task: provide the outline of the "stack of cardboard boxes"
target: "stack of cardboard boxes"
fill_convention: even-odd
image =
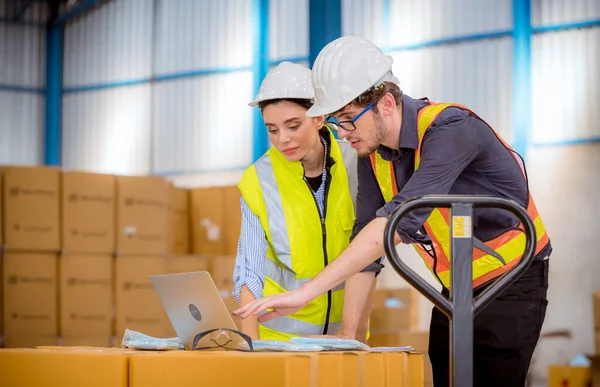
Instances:
[[[30,346],[42,343],[53,343],[58,333],[58,313],[56,292],[58,287],[57,264],[57,253],[60,247],[60,175],[58,170],[41,168],[20,168],[4,167],[1,172],[3,176],[2,187],[3,194],[2,223],[3,244],[2,273],[2,329],[5,339],[5,346],[25,345]]]
[[[74,172],[61,173],[60,228],[60,253],[58,257],[58,287],[59,329],[57,333],[62,339],[65,345],[77,345],[81,343],[88,345],[108,346],[112,334],[113,296],[113,256],[115,249],[115,206],[116,200],[115,177],[110,175],[90,174]]]
[[[373,300],[370,318],[370,329],[371,335],[368,342],[371,347],[387,346],[391,347],[412,346],[416,351],[425,353],[424,362],[425,387],[433,385],[432,378],[431,364],[427,355],[429,332],[418,330],[418,303],[419,295],[417,291],[412,288],[399,288],[397,289],[376,289]]]
[[[334,351],[330,352],[286,352],[280,353],[222,351],[132,351],[124,348],[98,349],[75,347],[44,347],[36,349],[0,349],[0,363],[3,367],[0,373],[0,385],[14,387],[46,386],[77,387],[83,386],[120,387],[148,387],[227,386],[262,387],[266,386],[289,387],[327,387],[390,386],[423,387],[423,355],[418,353],[398,352],[375,353]]]
[[[126,328],[161,337],[175,334],[148,279],[149,275],[202,270],[210,271],[229,308],[234,309],[238,303],[231,297],[233,268],[240,227],[239,192],[236,186],[190,190],[173,187],[166,179],[150,176],[120,176],[64,171],[49,167],[5,167],[1,169],[0,243],[2,247],[1,263],[0,334],[5,347],[28,347],[53,344],[106,346],[121,338]]]

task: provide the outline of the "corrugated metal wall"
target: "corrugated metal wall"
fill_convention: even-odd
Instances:
[[[436,102],[457,102],[466,105],[474,110],[508,140],[512,141],[512,40],[509,33],[512,28],[512,0],[485,2],[478,0],[428,1],[418,0],[380,0],[372,4],[355,0],[343,0],[342,16],[343,34],[362,36],[373,41],[394,57],[393,71],[398,77],[404,92],[414,98],[427,97]],[[462,41],[453,39],[474,35],[490,38]]]
[[[146,174],[151,172],[151,87],[149,81],[152,71],[153,2],[145,0],[114,0],[104,4],[95,11],[87,13],[66,26],[64,42],[64,71],[63,82],[64,88],[62,122],[62,160],[64,168],[123,174]]]
[[[489,32],[506,31],[512,29],[512,0],[504,0],[484,1],[478,0],[390,0],[390,45],[398,46],[424,42],[453,37],[474,35]]]
[[[531,0],[532,6],[532,23],[534,26],[549,25],[598,19],[600,18],[600,1],[596,0]]]
[[[150,174],[151,140],[151,85],[147,83],[139,85],[64,94],[63,100],[63,122],[62,159],[64,168],[104,173],[127,174]]]
[[[271,62],[276,62],[287,60],[303,64],[308,66],[309,44],[309,0],[269,0],[269,53]]]
[[[391,53],[394,58],[393,70],[399,80],[403,92],[414,98],[426,97],[435,102],[457,102],[465,105],[474,110],[508,141],[513,141],[512,130],[512,42],[511,38],[498,38],[412,50],[396,51]]]
[[[97,84],[105,84],[149,78],[152,71],[152,38],[153,2],[145,0],[112,0],[68,24],[65,31],[64,56],[64,72],[63,85],[68,90],[80,86],[87,86]]]
[[[153,173],[166,175],[242,167],[251,162],[252,140],[252,109],[246,106],[253,94],[252,57],[251,2],[244,0],[231,0],[215,2],[191,0],[168,1],[164,0],[113,0],[67,26],[65,37],[65,91],[63,110],[63,163],[65,167],[123,174],[140,174]]]
[[[532,14],[535,35],[532,44],[532,139],[535,144],[551,144],[574,143],[589,140],[600,140],[600,74],[600,27],[597,22],[600,17],[600,1],[594,0],[561,1],[555,0],[535,0]],[[563,24],[573,28],[556,31],[552,26]],[[589,27],[589,20],[595,20],[597,25]]]
[[[253,59],[252,0],[230,0],[217,2],[190,0],[112,0],[68,25],[65,36],[65,90],[63,118],[63,161],[66,166],[118,173],[157,173],[165,175],[242,168],[252,161],[252,109],[245,105],[253,96]],[[342,33],[370,38],[395,58],[394,71],[407,95],[462,103],[474,109],[508,140],[513,142],[513,9],[511,0],[484,2],[473,0],[377,0],[373,2],[342,0]],[[573,23],[600,18],[600,1],[532,0],[532,18],[536,34],[533,38],[533,140],[536,144],[599,137],[600,127],[597,107],[600,97],[596,70],[599,59],[598,27],[565,31],[549,32],[544,30],[548,24]],[[309,51],[309,0],[269,0],[269,59],[272,65],[283,60],[292,60],[306,65]],[[106,147],[126,150],[128,163],[114,162],[99,154],[110,154]],[[561,98],[553,98],[556,87],[567,103],[557,108]]]
[[[341,0],[342,24],[342,35],[360,36],[370,40],[380,46],[385,46],[388,44],[389,32],[389,26],[384,23],[389,19],[389,9],[384,8],[386,4],[390,5],[388,0],[374,0],[370,1],[356,0]]]
[[[252,161],[252,109],[246,105],[253,95],[251,2],[244,0],[231,0],[215,2],[189,0],[176,2],[160,0],[157,5],[155,64],[156,81],[153,88],[154,135],[153,148],[153,169],[155,173],[168,175],[229,169],[242,168]]]
[[[45,85],[45,30],[38,25],[47,15],[45,4],[31,4],[26,7],[7,0],[1,0],[0,6],[0,164],[33,165],[43,163],[43,152],[45,105],[44,89]]]

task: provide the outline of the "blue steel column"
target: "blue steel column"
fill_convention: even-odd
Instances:
[[[317,57],[322,48],[332,41],[338,38],[342,35],[341,26],[341,0],[309,0],[309,65],[311,69]],[[338,138],[336,130],[333,133],[335,138]]]
[[[55,25],[48,28],[46,43],[46,112],[45,135],[45,164],[57,166],[61,166],[61,110],[62,88],[62,70],[63,48],[63,25]]]
[[[382,49],[387,50],[390,46],[390,36],[391,32],[390,19],[391,7],[390,0],[383,0],[382,9],[382,32],[383,36],[382,39],[383,45]]]
[[[513,0],[513,110],[513,139],[515,149],[525,160],[527,149],[530,143],[530,138],[532,121],[531,116],[532,97],[531,82],[531,43],[532,37],[531,14],[531,0]]]
[[[270,59],[269,48],[269,0],[253,0],[252,6],[253,18],[254,48],[253,61],[254,83],[254,96],[258,92],[261,82],[268,72]],[[253,133],[253,161],[255,161],[263,155],[269,148],[269,142],[267,132],[264,126],[262,116],[258,108],[253,108],[254,112]]]
[[[341,0],[309,0],[309,61],[311,69],[321,49],[330,42],[338,38],[342,35],[341,26]]]

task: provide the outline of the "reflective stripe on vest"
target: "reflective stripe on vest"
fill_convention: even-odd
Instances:
[[[273,147],[246,171],[239,184],[242,194],[249,207],[259,218],[268,242],[266,273],[264,289],[264,297],[295,289],[315,277],[325,266],[336,258],[348,246],[354,222],[354,204],[357,188],[357,155],[348,143],[335,141],[330,131],[331,144],[329,152],[335,163],[331,168],[331,179],[326,199],[325,236],[327,256],[324,252],[320,214],[313,194],[304,178],[304,171],[301,162],[288,162],[280,152]],[[278,318],[259,326],[262,339],[279,339],[308,334],[323,334],[329,305],[328,294],[324,293],[301,310],[288,316]],[[344,283],[331,290],[331,302],[327,333],[331,334],[341,321],[341,316],[343,305]]]
[[[318,335],[322,329],[322,325],[317,325],[307,322],[290,318],[285,316],[282,316],[260,324],[274,331],[275,331],[284,333],[292,337],[299,336]],[[341,322],[330,323],[328,333],[334,335],[338,332]],[[263,340],[261,334],[261,340]]]
[[[525,236],[523,232],[516,230],[523,227],[520,223],[515,228],[507,231],[492,240],[485,242],[486,246],[505,260],[506,266],[496,257],[476,247],[473,252],[473,288],[501,275],[516,265],[521,258],[525,247]],[[433,244],[433,249],[420,245],[412,244],[432,272],[446,288],[450,288],[450,210],[446,208],[434,208],[423,225]],[[456,107],[467,110],[476,117],[480,119],[474,112],[462,105],[445,103],[443,104],[431,104],[421,109],[418,114],[418,146],[415,152],[415,171],[419,168],[421,159],[421,147],[427,130],[442,111],[449,107]],[[394,174],[393,164],[385,160],[375,151],[370,157],[373,170],[385,200],[389,202],[393,196],[398,193],[397,184]],[[537,242],[535,254],[539,253],[547,244],[549,239],[530,192],[528,188],[527,212],[535,224]],[[527,183],[527,177],[523,161],[517,153],[486,123],[496,136],[513,156],[520,168]]]

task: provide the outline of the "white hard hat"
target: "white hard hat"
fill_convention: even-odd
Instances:
[[[393,61],[392,57],[384,54],[375,44],[364,38],[349,36],[345,36],[332,41],[323,48],[316,58],[312,71],[312,78],[315,96],[314,105],[308,110],[307,115],[313,117],[330,114],[340,109],[374,86],[384,81],[399,82],[391,73]]]
[[[271,70],[265,77],[262,82],[258,93],[253,101],[249,103],[249,106],[254,107],[258,106],[260,102],[267,100],[284,98],[293,99],[303,99],[312,100],[314,97],[314,91],[311,80],[311,70],[304,66],[290,62],[284,61]]]

